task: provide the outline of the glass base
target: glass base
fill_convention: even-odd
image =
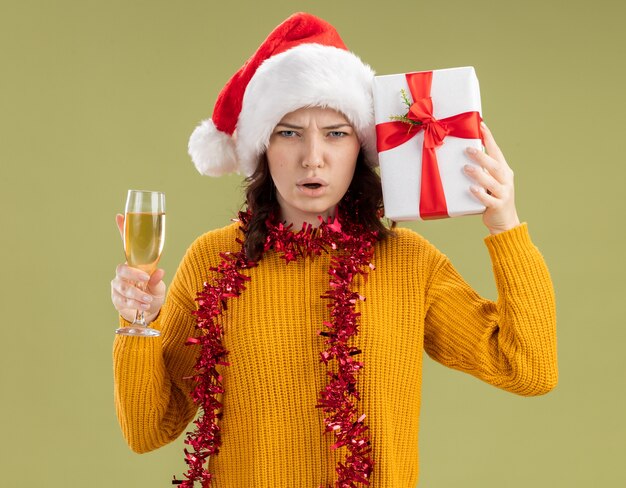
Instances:
[[[116,334],[128,336],[153,337],[160,336],[160,332],[161,331],[144,326],[134,325],[130,325],[132,326],[123,327],[116,329]]]

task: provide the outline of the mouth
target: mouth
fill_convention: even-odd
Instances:
[[[317,177],[311,177],[309,178],[305,178],[297,182],[297,188],[305,195],[311,197],[318,197],[322,195],[326,192],[326,188],[329,184],[324,180]]]
[[[328,185],[327,181],[326,181],[319,177],[314,176],[312,177],[308,177],[301,179],[296,182],[297,186],[310,189],[317,189]]]

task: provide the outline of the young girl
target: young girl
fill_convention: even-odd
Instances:
[[[378,175],[371,90],[373,71],[346,48],[332,26],[309,14],[296,14],[278,26],[220,93],[211,120],[204,121],[190,138],[190,154],[200,173],[215,176],[236,170],[247,175],[246,209],[232,225],[203,234],[188,248],[166,295],[162,269],[150,275],[121,264],[112,283],[112,300],[125,325],[139,308],[144,310],[151,327],[161,330],[160,338],[115,336],[114,353],[116,407],[122,431],[133,451],[148,452],[176,439],[202,409],[186,438],[185,458],[189,469],[176,483],[190,488],[196,481],[219,488],[355,487],[398,488],[416,487],[418,477],[418,436],[423,349],[439,363],[471,374],[495,386],[524,396],[547,394],[557,383],[555,306],[552,285],[544,260],[516,215],[512,172],[486,126],[482,129],[487,153],[468,151],[468,157],[487,171],[466,170],[475,183],[471,191],[487,207],[482,219],[491,234],[484,240],[491,256],[499,296],[496,303],[482,298],[465,283],[445,256],[413,230],[385,227],[381,221],[382,194]],[[132,285],[147,282],[147,293]],[[124,216],[116,217],[121,230]]]

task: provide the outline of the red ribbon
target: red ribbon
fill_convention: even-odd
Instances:
[[[420,210],[421,219],[434,219],[448,216],[447,206],[439,171],[435,148],[443,144],[446,136],[450,135],[461,138],[478,139],[482,138],[480,127],[481,117],[479,112],[466,112],[439,120],[433,116],[433,104],[431,96],[432,72],[406,73],[408,85],[414,102],[410,107],[407,117],[421,123],[420,125],[408,125],[404,122],[396,121],[382,123],[376,125],[377,140],[377,149],[379,153],[396,147],[415,137],[420,131],[424,129],[424,141],[422,149],[422,164]]]

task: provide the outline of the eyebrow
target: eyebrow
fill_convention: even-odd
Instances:
[[[338,124],[322,127],[322,129],[326,130],[330,129],[331,130],[338,129],[344,127],[352,127],[350,124],[346,123],[342,123]],[[281,122],[282,123],[278,123],[276,127],[285,127],[290,129],[294,129],[303,130],[304,128],[300,126],[295,125]]]

